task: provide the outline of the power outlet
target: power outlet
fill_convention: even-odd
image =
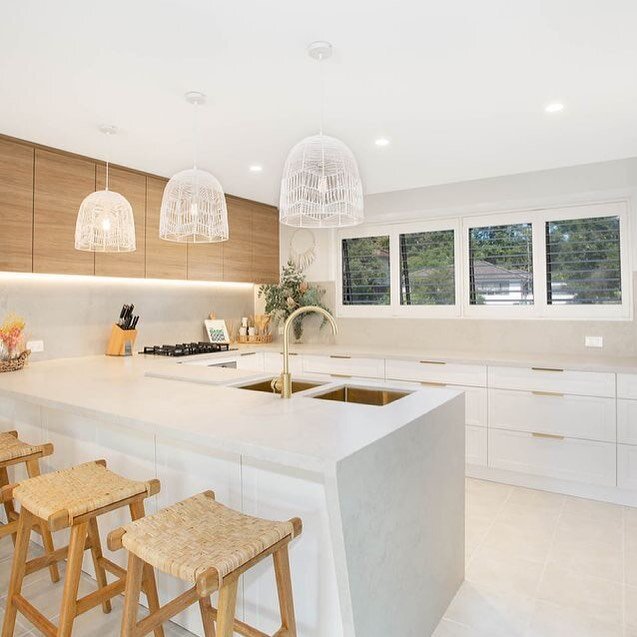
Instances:
[[[27,349],[32,350],[30,351],[34,353],[39,352],[43,352],[45,348],[44,347],[44,341],[42,340],[31,340],[33,341],[28,341],[26,344]]]
[[[603,348],[603,337],[599,336],[585,336],[585,346],[591,348]]]

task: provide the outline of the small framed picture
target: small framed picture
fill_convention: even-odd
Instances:
[[[206,331],[211,343],[229,344],[230,340],[227,328],[224,320],[218,319],[207,319],[205,322]]]

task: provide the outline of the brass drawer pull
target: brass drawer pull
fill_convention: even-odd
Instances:
[[[539,367],[532,367],[531,369],[534,371],[558,372],[564,372],[564,369],[557,368]]]
[[[445,387],[447,386],[447,384],[440,382],[425,381],[421,381],[420,384],[424,386]]]
[[[256,355],[256,352],[247,352],[246,353],[242,353],[239,355],[243,357],[245,356]]]
[[[337,359],[351,359],[351,356],[349,355],[330,355],[330,358]]]
[[[564,397],[564,394],[559,392],[541,391],[532,391],[531,393],[536,396],[558,397]]]
[[[331,377],[340,378],[352,378],[352,376],[350,375],[345,374],[331,373],[330,375]]]
[[[447,363],[444,361],[424,360],[423,360],[418,361],[422,364],[440,365],[444,365]]]
[[[532,432],[532,436],[536,438],[542,438],[560,440],[564,440],[565,437],[561,435],[551,434],[536,432]]]
[[[289,356],[298,356],[298,353],[294,352],[289,352]],[[283,352],[280,352],[280,355],[283,356]]]

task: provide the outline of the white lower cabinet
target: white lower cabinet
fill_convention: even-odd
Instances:
[[[489,467],[519,472],[527,474],[603,486],[616,486],[616,444],[614,443],[545,436],[524,432],[490,428],[488,441]]]
[[[265,371],[264,353],[260,352],[247,352],[239,355],[236,360],[237,365],[237,369],[252,370],[259,372]]]
[[[344,355],[318,356],[314,355],[303,355],[303,369],[306,373],[315,374],[326,374],[341,377],[352,377],[382,379],[385,377],[385,359],[358,357],[352,357]]]
[[[632,445],[618,444],[617,449],[617,460],[618,464],[617,471],[618,488],[631,489],[637,489],[637,445]]]
[[[283,356],[281,353],[273,352],[264,352],[264,372],[270,372],[274,374],[281,374],[283,367]],[[289,360],[290,372],[298,376],[303,374],[303,361],[301,356],[295,354],[291,354]]]
[[[405,360],[387,359],[385,363],[386,369],[386,376],[388,380],[398,380],[428,382],[446,383],[457,385],[486,387],[487,369],[485,365],[475,365],[450,363],[434,360]]]
[[[614,399],[592,396],[584,396],[547,392],[489,389],[489,427],[528,432],[534,432],[610,442],[616,442],[616,408]]]
[[[467,464],[482,466],[486,467],[488,464],[488,429],[484,427],[470,425],[466,425],[466,460]]]

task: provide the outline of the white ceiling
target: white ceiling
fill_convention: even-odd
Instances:
[[[447,0],[443,1],[305,0],[111,0],[107,2],[22,0],[2,3],[0,10],[0,132],[91,156],[103,157],[105,145],[97,124],[116,124],[121,130],[113,144],[112,161],[167,176],[191,163],[192,117],[182,95],[189,90],[205,91],[209,98],[201,116],[200,165],[217,175],[227,192],[276,204],[282,167],[287,151],[296,141],[317,131],[319,114],[319,68],[305,53],[306,44],[319,38],[333,42],[336,54],[326,64],[326,132],[344,140],[357,156],[367,194],[570,165],[637,155],[637,36],[637,3],[633,0]],[[565,112],[547,116],[543,107],[552,100],[565,102]],[[392,145],[380,149],[372,143],[377,136],[389,136]],[[247,171],[250,164],[264,165],[260,175]]]

